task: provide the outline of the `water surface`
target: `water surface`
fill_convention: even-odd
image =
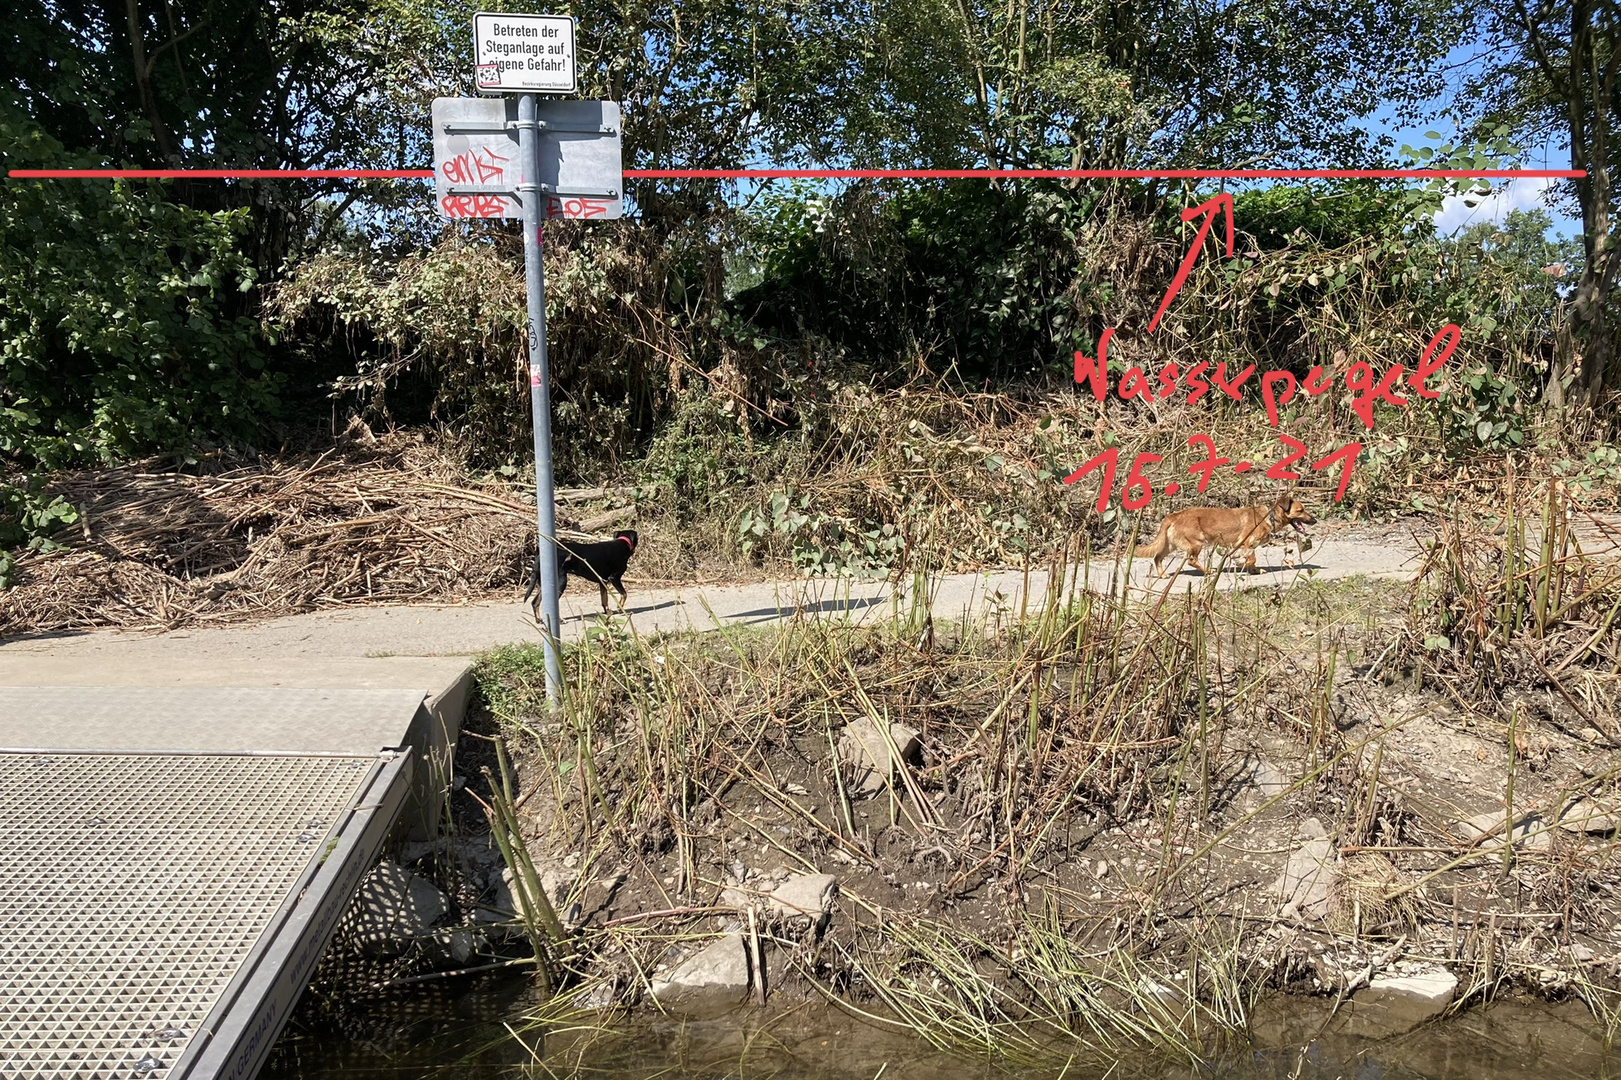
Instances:
[[[523,1019],[537,1004],[527,983],[508,979],[359,1008],[336,1025],[302,1020],[280,1039],[261,1080],[474,1080],[580,1076],[616,1080],[927,1080],[1064,1076],[1076,1080],[1356,1080],[1621,1080],[1621,1055],[1606,1053],[1599,1028],[1585,1010],[1573,1005],[1501,1003],[1395,1037],[1371,1039],[1319,1033],[1327,1007],[1320,1002],[1280,1001],[1258,1009],[1252,1040],[1197,1064],[1143,1058],[1117,1061],[1111,1069],[1095,1065],[1036,1069],[945,1054],[906,1034],[819,1005],[769,1017],[748,1011],[712,1021],[638,1020],[599,1030],[523,1031]]]

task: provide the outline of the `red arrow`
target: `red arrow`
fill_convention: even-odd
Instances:
[[[1183,209],[1180,216],[1185,223],[1203,214],[1205,217],[1191,246],[1148,328],[1152,332],[1187,278],[1193,264],[1204,245],[1216,216],[1224,211],[1226,216],[1226,256],[1232,258],[1234,249],[1233,196],[1224,192],[1196,207]]]

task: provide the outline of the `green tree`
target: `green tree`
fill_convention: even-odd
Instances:
[[[251,437],[274,411],[278,378],[268,370],[258,322],[239,312],[237,300],[254,286],[257,274],[239,246],[248,224],[246,210],[203,211],[167,201],[145,181],[91,182],[11,181],[0,187],[0,463],[51,468],[113,459],[205,441]],[[0,107],[0,165],[11,168],[63,161],[62,148]]]
[[[1568,150],[1571,168],[1586,173],[1569,187],[1583,224],[1581,273],[1571,301],[1570,334],[1560,348],[1561,371],[1550,383],[1550,402],[1565,405],[1565,382],[1570,381],[1570,400],[1596,405],[1618,382],[1612,363],[1616,347],[1615,284],[1621,268],[1621,220],[1618,216],[1616,174],[1621,162],[1621,105],[1616,86],[1618,53],[1621,48],[1621,6],[1613,0],[1515,0],[1507,4],[1482,6],[1478,11],[1486,32],[1486,62],[1460,99],[1474,105],[1467,111],[1482,129],[1506,123],[1515,128],[1523,144],[1536,145],[1551,138]]]

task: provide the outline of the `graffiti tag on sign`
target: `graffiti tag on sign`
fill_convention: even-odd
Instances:
[[[613,200],[595,198],[550,196],[548,200],[545,215],[547,219],[589,219],[607,215],[613,205]]]
[[[443,162],[440,168],[445,179],[454,184],[474,184],[482,186],[502,183],[505,178],[505,169],[509,158],[497,155],[491,146],[476,146],[468,151]]]
[[[499,218],[520,216],[520,209],[514,199],[509,212],[509,198],[503,195],[471,194],[446,195],[440,199],[441,210],[449,218]]]

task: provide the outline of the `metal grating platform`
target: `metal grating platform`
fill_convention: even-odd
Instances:
[[[0,1078],[11,1080],[176,1080],[196,1076],[252,1076],[403,801],[410,774],[409,757],[188,754],[0,753]]]

